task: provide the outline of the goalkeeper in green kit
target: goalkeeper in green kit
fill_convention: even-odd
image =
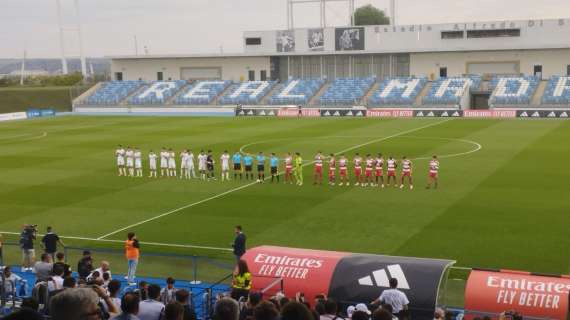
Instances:
[[[302,171],[303,161],[301,157],[299,152],[296,152],[296,155],[294,161],[294,177],[295,175],[297,185],[302,186],[303,184],[303,173]]]

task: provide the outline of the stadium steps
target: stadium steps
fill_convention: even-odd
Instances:
[[[234,83],[232,81],[226,88],[220,92],[220,94],[215,97],[210,104],[211,105],[217,105],[220,103],[218,103],[221,98],[226,95],[229,94],[230,89]]]
[[[361,100],[364,105],[368,105],[369,98],[378,90],[381,84],[380,82],[375,82],[371,87],[370,89],[364,96]]]
[[[267,105],[269,104],[269,100],[273,95],[277,94],[280,90],[284,88],[284,87],[281,82],[277,82],[273,87],[260,101],[259,105]]]
[[[534,106],[540,106],[542,103],[542,98],[546,89],[548,82],[547,80],[541,80],[531,100],[531,105]]]
[[[194,81],[188,81],[186,85],[185,85],[171,97],[163,104],[168,105],[174,105],[176,100],[181,94],[185,93],[188,87],[194,84]]]
[[[332,84],[332,82],[326,82],[317,92],[313,97],[309,100],[308,105],[315,105],[318,100]]]
[[[128,105],[128,102],[132,97],[141,93],[145,90],[149,88],[143,84],[143,85],[131,93],[118,104],[121,105]]]
[[[413,106],[414,106],[418,107],[422,105],[423,98],[428,94],[430,89],[431,89],[432,85],[433,82],[429,81],[428,81],[424,87],[417,96],[414,102]]]
[[[72,101],[72,106],[74,106],[77,104],[81,104],[82,101],[84,101],[97,90],[100,89],[104,82],[99,82],[93,86],[77,97]]]

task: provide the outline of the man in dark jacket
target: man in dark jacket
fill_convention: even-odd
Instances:
[[[79,276],[80,279],[86,279],[93,270],[93,259],[91,255],[90,251],[86,250],[83,253],[83,257],[79,260],[77,269]]]
[[[238,224],[235,228],[235,232],[236,236],[234,240],[234,242],[232,246],[233,248],[233,252],[236,257],[237,260],[240,260],[243,255],[245,254],[246,250],[246,236],[242,231],[242,227]]]

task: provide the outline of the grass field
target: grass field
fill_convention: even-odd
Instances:
[[[40,108],[53,108],[59,111],[71,111],[70,87],[7,87],[5,88],[0,88],[0,113],[5,113],[21,111],[25,111],[29,108],[33,107]]]
[[[142,241],[227,248],[233,237],[233,225],[244,225],[249,247],[266,244],[358,252],[455,259],[460,266],[523,269],[537,272],[570,273],[569,246],[570,171],[564,166],[569,154],[570,122],[533,120],[351,119],[324,119],[137,117],[85,117],[71,116],[0,124],[0,231],[18,232],[24,223],[37,223],[42,230],[52,224],[61,235],[88,238],[64,240],[76,246],[121,247],[118,243],[95,240],[124,240],[127,230],[136,231]],[[228,183],[116,177],[114,150],[118,143],[139,146],[145,153],[166,146],[179,151],[184,148],[215,150],[216,158],[225,148],[231,152],[243,147],[246,152],[301,152],[305,159],[310,159],[318,149],[327,153],[344,151],[349,155],[381,152],[399,158],[404,155],[414,159],[416,190],[312,186],[312,165],[305,166],[305,186],[260,184],[238,181]],[[425,190],[428,156],[441,155],[441,181],[439,190]],[[220,256],[225,254],[214,250],[148,245],[146,251]],[[166,259],[153,266],[174,262]]]

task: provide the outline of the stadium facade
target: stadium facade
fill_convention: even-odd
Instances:
[[[570,19],[502,21],[423,25],[310,28],[290,30],[248,31],[243,34],[244,52],[240,54],[138,56],[112,56],[112,71],[115,79],[132,80],[189,80],[218,79],[235,81],[254,80],[276,80],[285,81],[289,78],[321,78],[362,77],[375,76],[380,79],[391,76],[426,76],[433,81],[441,76],[513,74],[538,75],[545,78],[554,75],[568,75],[570,71]]]

